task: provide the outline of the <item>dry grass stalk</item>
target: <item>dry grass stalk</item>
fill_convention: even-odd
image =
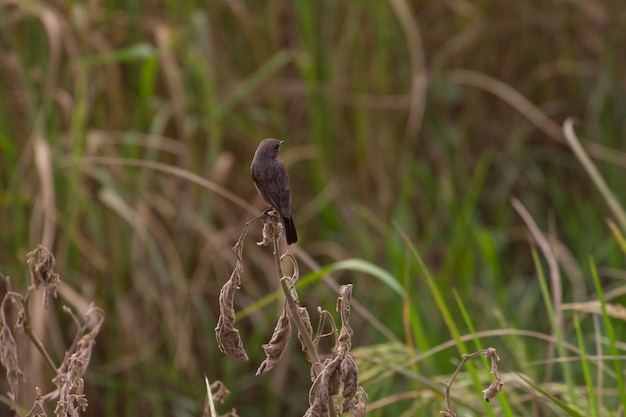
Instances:
[[[603,315],[602,304],[598,301],[589,301],[583,302],[565,304],[561,305],[563,310],[572,310],[599,315]],[[626,322],[626,307],[620,304],[612,303],[605,303],[606,312],[609,317],[621,320]]]
[[[483,392],[484,401],[489,402],[502,390],[504,383],[498,371],[497,361],[500,360],[495,349],[493,348],[488,348],[469,354],[463,355],[460,363],[448,382],[444,382],[445,387],[444,392],[447,409],[439,412],[442,417],[456,417],[457,415],[452,406],[450,390],[454,380],[466,362],[476,357],[483,355],[487,356],[490,360],[491,364],[491,374],[494,375],[494,379],[490,385]]]

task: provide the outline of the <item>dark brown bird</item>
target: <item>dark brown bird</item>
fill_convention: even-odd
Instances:
[[[290,244],[297,242],[297,235],[291,212],[291,191],[289,178],[286,167],[283,162],[279,157],[280,146],[285,142],[270,138],[262,141],[257,148],[250,167],[251,175],[257,190],[266,203],[277,211],[282,215],[286,236],[287,243]]]

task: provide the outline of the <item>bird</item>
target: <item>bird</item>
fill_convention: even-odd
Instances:
[[[287,170],[283,162],[279,157],[279,152],[281,145],[286,141],[269,138],[263,140],[258,146],[255,152],[250,168],[251,176],[257,190],[260,195],[267,204],[278,212],[282,217],[286,238],[288,244],[296,243],[298,238],[291,211],[291,190],[289,178]]]

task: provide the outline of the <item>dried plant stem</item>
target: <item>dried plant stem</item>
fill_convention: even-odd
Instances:
[[[489,402],[502,388],[503,383],[498,372],[497,362],[499,359],[495,349],[490,347],[470,354],[463,355],[460,363],[457,368],[448,381],[443,383],[445,387],[444,392],[447,410],[439,412],[442,417],[455,417],[457,416],[452,406],[452,402],[450,394],[450,389],[456,377],[466,362],[479,356],[484,355],[490,358],[491,364],[491,372],[494,376],[494,380],[488,388],[483,391],[485,401]]]
[[[288,278],[282,278],[280,282],[284,293],[287,299],[288,311],[290,318],[302,336],[302,341],[306,346],[306,352],[310,362],[314,364],[320,362],[317,352],[316,346],[307,331],[307,329],[300,317],[297,311],[298,306],[297,301],[293,299]]]
[[[279,242],[277,238],[273,239],[273,251],[276,268],[279,278],[281,281],[284,276],[282,269],[281,259],[280,252],[280,246]]]
[[[32,330],[30,313],[29,306],[30,292],[29,290],[26,296],[23,301],[24,309],[24,330],[25,334],[29,337],[39,352],[40,352],[50,369],[55,373],[57,372],[57,368],[54,362],[48,353],[43,344]]]
[[[283,276],[279,248],[279,244],[278,239],[274,239],[274,254],[276,265],[280,280],[281,285],[287,301],[289,315],[291,320],[295,325],[299,332],[306,347],[306,352],[309,360],[312,364],[319,363],[320,361],[315,344],[312,339],[312,335],[310,335],[298,312],[298,302],[293,296],[290,279]]]
[[[239,263],[243,264],[243,244],[249,227],[252,223],[257,221],[262,218],[266,215],[265,211],[264,213],[255,217],[247,222],[244,226],[236,243],[232,249],[236,252],[237,258]]]
[[[280,251],[280,246],[278,237],[274,237],[273,242],[273,251],[277,272],[279,276],[281,286],[286,298],[288,308],[287,310],[292,323],[296,326],[300,335],[301,342],[306,348],[305,350],[310,363],[314,365],[321,363],[317,351],[317,347],[312,338],[313,335],[309,332],[298,311],[299,306],[297,301],[294,297],[291,286],[291,280],[283,274],[282,269]],[[337,412],[333,401],[331,397],[328,400],[328,413],[329,417],[337,417]],[[317,366],[311,366],[315,377],[317,376]]]
[[[24,332],[29,338],[43,357],[46,363],[52,372],[56,374],[57,368],[55,364],[42,343],[32,329],[30,312],[29,303],[31,295],[35,289],[33,285],[29,286],[25,295],[23,297],[21,294],[14,292],[7,293],[7,297],[10,297],[22,305],[23,313],[23,328]]]

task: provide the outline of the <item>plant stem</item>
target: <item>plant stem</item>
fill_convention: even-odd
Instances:
[[[22,300],[24,312],[24,331],[42,355],[45,361],[53,373],[57,374],[57,368],[45,348],[32,329],[30,317],[29,303],[31,291],[31,287],[29,287],[26,295]]]
[[[307,357],[313,366],[320,362],[316,346],[312,339],[312,335],[308,332],[307,328],[301,318],[298,310],[299,306],[297,299],[293,295],[290,285],[290,278],[283,276],[280,254],[280,247],[278,237],[273,238],[273,250],[276,266],[280,281],[281,286],[287,300],[288,312],[291,321],[296,327],[301,337],[301,341],[305,345]],[[338,413],[330,396],[328,402],[328,413],[329,417],[336,417]],[[316,367],[312,366],[314,376],[317,377]]]

